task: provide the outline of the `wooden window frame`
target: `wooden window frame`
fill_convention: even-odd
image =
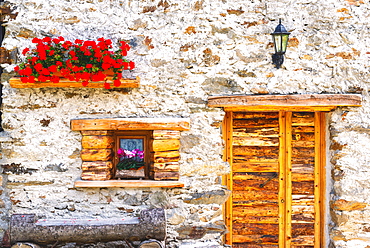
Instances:
[[[75,181],[74,186],[88,188],[117,187],[142,188],[154,187],[165,188],[184,187],[184,182],[178,181],[179,173],[179,164],[173,165],[173,160],[178,161],[179,157],[180,141],[180,132],[190,130],[190,118],[108,118],[106,119],[79,119],[71,120],[71,131],[80,131],[83,136],[92,135],[94,136],[105,135],[112,137],[114,143],[116,143],[114,139],[115,133],[132,132],[139,132],[147,131],[153,133],[149,146],[150,150],[150,156],[149,160],[152,166],[150,172],[154,179],[148,180],[87,180],[83,180],[79,179]],[[114,150],[114,147],[109,146],[109,149]],[[104,151],[108,149],[101,149]],[[113,150],[111,154],[113,157]],[[113,158],[108,160],[112,160],[113,164]]]
[[[144,154],[145,172],[145,179],[149,180],[149,171],[150,155],[150,151],[152,150],[150,146],[150,140],[152,136],[152,131],[117,131],[119,132],[114,132],[114,141],[115,139],[114,153],[113,162],[114,166],[114,170],[116,170],[116,167],[119,161],[117,154],[117,152],[120,147],[120,139],[143,139]]]

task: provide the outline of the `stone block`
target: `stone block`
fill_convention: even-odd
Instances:
[[[191,198],[187,199],[184,200],[185,203],[194,204],[217,204],[221,205],[224,204],[232,192],[228,190],[214,190],[212,191],[205,192],[199,193],[194,193]]]
[[[331,206],[333,210],[342,211],[349,211],[360,210],[364,210],[367,205],[366,203],[353,201],[348,201],[343,199],[339,199],[331,203]]]

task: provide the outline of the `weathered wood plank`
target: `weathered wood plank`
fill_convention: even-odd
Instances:
[[[303,158],[305,159],[309,158],[313,159],[315,155],[315,151],[314,147],[293,147],[292,150],[292,156],[293,162],[295,158]]]
[[[278,215],[278,206],[264,206],[256,207],[250,206],[252,207],[236,204],[234,204],[233,207],[233,216],[241,216],[239,217],[246,216],[272,216],[277,217]]]
[[[112,178],[112,173],[110,172],[93,172],[83,171],[81,175],[81,179],[84,180],[100,181],[101,180],[108,180]]]
[[[293,112],[292,115],[292,126],[314,126],[314,116],[313,112]]]
[[[233,146],[278,146],[279,144],[279,142],[278,137],[274,138],[264,137],[233,137]]]
[[[233,163],[233,164],[232,168],[234,172],[278,172],[278,163],[276,158],[276,162],[258,162],[252,163],[254,162],[244,163]]]
[[[292,147],[297,148],[312,147],[313,147],[315,146],[315,142],[313,141],[294,141],[296,142],[292,142]]]
[[[89,244],[95,244],[99,242],[106,242],[122,240],[135,241],[140,241],[147,240],[154,236],[156,240],[163,241],[166,239],[166,220],[163,208],[143,209],[137,217],[126,216],[123,218],[106,218],[99,216],[89,219],[73,218],[39,219],[33,214],[17,214],[11,216],[8,232],[9,234],[9,243],[13,244],[17,242],[30,242],[31,244],[21,244],[17,247],[41,247],[33,244],[42,244],[43,247],[51,247],[57,243],[64,244],[68,243]],[[109,247],[118,247],[114,245]],[[124,245],[119,247],[128,247]]]
[[[304,112],[293,111],[292,114],[292,118],[314,118],[315,114],[314,112],[308,112],[310,113]]]
[[[111,149],[82,149],[81,152],[81,157],[82,161],[109,161],[113,159],[113,150]]]
[[[290,192],[292,192],[292,155],[293,157],[291,144],[292,142],[292,113],[287,111],[286,116],[286,124],[285,128],[286,136],[285,140],[286,144],[286,149],[281,152],[279,156],[286,156],[285,166],[284,170],[286,183],[285,186],[285,190],[286,194],[285,199],[285,238],[284,236],[285,242],[286,247],[290,247],[291,243],[291,239],[290,239],[292,231],[292,226],[290,225],[292,218],[291,214],[292,210],[291,201],[292,203],[292,196]]]
[[[235,243],[233,246],[233,248],[276,248],[280,247],[278,245],[268,244],[259,244],[243,243]]]
[[[265,246],[269,244],[273,244],[277,245],[278,241],[278,235],[233,235],[233,248],[237,247],[250,248],[257,244],[264,248],[270,246]],[[237,244],[239,243],[243,243],[247,246],[237,246],[241,244]],[[275,247],[277,246],[273,246],[271,247]]]
[[[314,214],[310,215],[301,213],[293,215],[292,216],[292,223],[313,223],[315,220],[314,216],[312,215]]]
[[[310,163],[300,164],[296,163],[292,164],[292,172],[295,173],[314,173],[314,168],[313,159],[311,159]],[[296,160],[298,159],[294,159]],[[295,162],[297,161],[293,161]]]
[[[232,168],[233,167],[232,148],[232,113],[226,112],[222,127],[223,138],[225,141],[225,148],[223,154],[223,160],[228,162]],[[225,204],[225,207],[223,208],[225,219],[225,223],[228,229],[229,230],[232,230],[233,222],[232,211],[233,213],[233,205],[231,197],[229,197]],[[223,177],[223,182],[231,192],[233,192],[232,179],[232,170],[230,170],[229,174]],[[225,239],[228,244],[233,244],[232,237],[232,233],[228,230],[225,235]]]
[[[113,136],[102,136],[104,135],[88,136],[84,135],[82,138],[82,148],[87,148],[85,149],[93,148],[91,149],[106,148],[113,148],[114,146],[114,140]]]
[[[315,210],[313,205],[306,206],[302,205],[295,205],[293,206],[292,207],[292,223],[314,223],[315,219]]]
[[[233,216],[233,223],[265,223],[278,224],[279,220],[279,217],[277,216],[259,216],[249,215],[246,215],[242,216]]]
[[[234,172],[233,175],[233,180],[260,180],[262,183],[273,178],[277,178],[277,173],[273,172]],[[276,182],[276,179],[275,180]],[[262,187],[261,188],[262,190]]]
[[[258,162],[265,163],[274,163],[278,161],[278,158],[271,157],[265,158],[267,157],[260,157],[256,156],[246,157],[242,155],[233,155],[233,163],[245,163],[249,162],[254,163],[260,163]]]
[[[152,145],[151,146],[151,150],[152,152],[165,151],[172,151],[179,150],[180,146],[180,140],[176,139],[161,139],[159,140],[153,140],[151,141]]]
[[[276,235],[279,233],[278,224],[260,223],[234,223],[233,228],[233,235]]]
[[[301,245],[299,246],[305,248],[314,247],[315,236],[313,235],[302,235],[300,236],[299,236],[292,238],[292,246],[293,244],[295,248],[296,246],[297,245]]]
[[[253,111],[255,112],[233,112],[232,114],[232,118],[235,119],[265,119],[278,118],[279,116],[278,112],[257,112]]]
[[[273,128],[278,127],[278,118],[274,119],[237,119],[233,121],[233,128]]]
[[[286,213],[285,205],[286,199],[286,175],[285,170],[287,158],[286,155],[287,144],[286,143],[286,138],[287,136],[285,127],[286,125],[286,112],[279,112],[279,170],[279,180],[278,201],[279,231],[279,237],[278,241],[279,243],[279,247],[285,247],[286,237],[286,217],[285,219]]]
[[[71,129],[74,131],[100,130],[175,130],[182,131],[190,129],[190,122],[189,118],[116,118],[114,119],[79,119],[71,120]]]
[[[326,137],[325,133],[326,127],[325,115],[322,113],[315,113],[315,140],[316,144],[315,151],[315,169],[314,173],[315,177],[314,183],[315,191],[314,190],[315,200],[315,224],[314,228],[315,236],[314,243],[315,247],[326,247],[325,228],[325,218],[326,220],[325,212],[325,208],[326,182],[325,164],[326,158]]]
[[[224,107],[259,106],[290,106],[288,107],[294,106],[298,107],[299,106],[305,107],[306,106],[361,106],[361,102],[362,98],[360,94],[306,94],[302,95],[242,95],[220,96],[209,96],[208,101],[208,106],[213,107]]]
[[[296,172],[292,173],[292,181],[298,182],[307,181],[314,181],[314,173],[294,173]]]
[[[292,127],[292,133],[314,133],[315,131],[315,127],[311,126],[294,126],[296,127]]]
[[[278,138],[279,136],[279,127],[271,127],[267,128],[234,128],[232,133],[233,137],[259,137]]]
[[[257,191],[261,190],[261,185],[267,181],[265,180],[244,180],[246,181],[240,180],[234,180],[233,182],[233,186],[234,190],[250,190]],[[276,177],[275,179],[273,179],[264,185],[263,188],[265,190],[275,190],[277,191],[279,187],[279,181]]]
[[[233,155],[236,156],[240,155],[244,156],[248,159],[257,159],[255,158],[264,159],[277,159],[278,157],[279,152],[279,148],[274,146],[266,147],[252,146],[248,147],[242,146],[234,146],[233,149]]]
[[[180,176],[179,173],[180,172],[160,172],[152,171],[154,172],[150,172],[151,176],[154,180],[178,180]]]
[[[96,131],[92,130],[94,131],[81,131],[81,134],[84,135],[91,136],[100,135],[104,135],[113,136],[114,134],[114,132],[112,131]]]
[[[163,171],[161,172],[169,171],[167,172],[175,171],[179,171],[180,167],[179,163],[177,162],[169,162],[165,163],[153,163],[151,167],[153,171],[158,172]]]
[[[314,223],[292,223],[292,238],[295,238],[299,236],[305,236],[314,235]]]
[[[295,195],[305,194],[309,195],[313,195],[314,193],[314,182],[312,181],[304,181],[300,182],[292,182],[292,194]]]
[[[81,81],[79,82],[71,81],[66,78],[61,78],[59,83],[55,83],[50,81],[45,82],[25,83],[22,82],[19,77],[14,77],[9,80],[9,82],[10,86],[14,88],[47,88],[45,87],[52,88],[62,87],[65,88],[104,88],[104,86],[106,82],[110,84],[111,84],[112,88],[138,88],[140,84],[140,78],[136,76],[136,79],[120,79],[121,83],[121,85],[117,87],[113,85],[113,78],[108,76],[106,81],[94,82],[90,82],[87,86],[83,86]]]
[[[297,205],[314,205],[314,195],[292,195],[292,206]]]
[[[239,202],[242,204],[246,201],[256,201],[260,200],[271,201],[277,201],[278,197],[278,192],[273,190],[267,190],[263,188],[257,191],[240,191],[234,190],[232,193],[232,198],[234,202]]]
[[[97,171],[102,170],[106,171],[107,170],[111,170],[113,167],[113,163],[110,161],[96,161],[94,162],[83,162],[82,165],[82,170],[87,171]]]
[[[163,152],[157,152],[151,153],[151,161],[153,161],[155,163],[159,163],[174,162],[178,162],[180,158],[180,154],[179,151],[167,151]]]
[[[166,139],[180,139],[180,131],[166,130],[154,130],[153,133],[153,139],[159,139],[157,140]]]
[[[288,112],[293,111],[297,111],[304,112],[302,111],[309,112],[318,112],[316,111],[323,112],[328,112],[333,110],[338,106],[234,106],[230,107],[226,106],[227,107],[223,107],[225,112],[230,112],[251,111],[255,111],[266,112],[277,111],[275,112],[282,111],[286,111]]]
[[[273,207],[277,205],[278,203],[278,199],[266,200],[251,200],[247,199],[241,200],[236,200],[234,197],[233,199],[233,203],[239,206],[252,207],[257,207],[255,208],[262,206],[267,207],[269,206]]]

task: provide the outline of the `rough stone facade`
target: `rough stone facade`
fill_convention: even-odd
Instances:
[[[166,241],[168,247],[223,247],[222,237],[226,230],[221,207],[230,193],[222,184],[222,176],[229,174],[229,165],[222,160],[223,142],[219,128],[224,116],[223,109],[207,108],[207,98],[212,95],[249,94],[360,93],[363,97],[363,107],[339,108],[328,115],[328,201],[329,208],[328,243],[330,247],[370,247],[370,182],[370,106],[369,101],[370,3],[363,0],[290,1],[194,0],[187,1],[179,0],[40,0],[34,1],[10,0],[0,4],[2,9],[9,7],[12,11],[4,19],[6,34],[2,45],[8,52],[6,61],[2,61],[2,112],[1,155],[0,237],[8,227],[10,215],[16,213],[33,213],[42,218],[105,218],[135,215],[142,209],[153,207],[165,207],[168,220],[168,237]],[[70,120],[85,118],[115,118],[120,117],[190,117],[191,129],[181,133],[180,180],[185,183],[185,187],[170,189],[76,188],[72,185],[81,173],[81,134],[70,130]],[[137,63],[133,75],[142,78],[138,89],[124,90],[50,88],[40,89],[16,89],[9,87],[8,79],[15,75],[12,69],[21,56],[18,52],[30,45],[33,37],[63,36],[67,39],[96,39],[100,37],[127,40],[132,47],[128,57]],[[271,63],[273,46],[270,34],[278,23],[280,17],[291,34],[283,68],[277,70]]]

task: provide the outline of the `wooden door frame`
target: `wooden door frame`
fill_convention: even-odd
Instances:
[[[291,246],[291,227],[292,199],[291,188],[292,190],[291,171],[292,167],[291,160],[291,146],[286,144],[291,144],[291,135],[292,111],[279,111],[279,127],[284,127],[279,129],[279,193],[278,197],[279,201],[279,247],[283,248]],[[315,231],[315,240],[314,247],[317,248],[325,247],[326,223],[326,216],[325,212],[326,200],[326,119],[325,112],[315,112],[315,151],[314,190],[315,200],[314,205],[315,213],[321,213],[315,217],[314,229]],[[233,169],[232,171],[233,159],[232,154],[233,140],[232,129],[233,117],[233,112],[225,112],[225,117],[223,122],[222,129],[223,138],[225,142],[225,147],[223,155],[224,160],[230,163],[230,174],[223,177],[223,183],[233,193],[232,177]],[[224,205],[224,216],[226,225],[230,231],[225,236],[225,244],[232,245],[233,218],[232,211],[232,195]]]

